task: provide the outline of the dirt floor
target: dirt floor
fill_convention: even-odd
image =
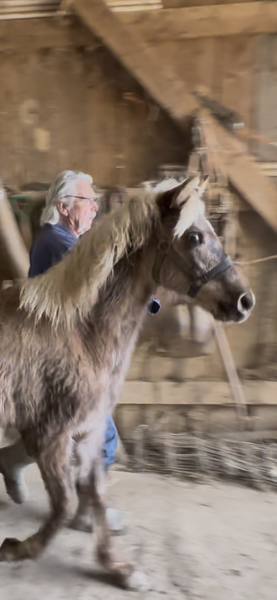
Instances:
[[[100,599],[105,600],[121,600],[135,597],[156,600],[166,595],[170,600],[188,599],[219,600],[272,600],[276,598],[277,580],[277,499],[275,493],[265,493],[238,486],[215,482],[211,486],[180,482],[155,476],[114,471],[112,475],[110,489],[113,505],[124,511],[128,527],[127,536],[113,539],[119,550],[136,563],[139,569],[145,572],[148,578],[148,591],[137,593],[117,588],[108,576],[102,572],[93,559],[93,540],[89,534],[64,530],[38,562],[0,565],[0,600],[74,600]],[[1,540],[6,537],[24,537],[36,529],[48,510],[46,495],[35,467],[30,467],[26,473],[31,499],[20,507],[13,505],[6,497],[2,480],[0,484]]]

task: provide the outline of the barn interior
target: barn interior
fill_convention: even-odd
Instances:
[[[51,181],[63,168],[90,173],[101,199],[115,188],[127,188],[130,193],[140,185],[167,177],[183,178],[191,171],[201,171],[211,177],[205,199],[207,213],[228,254],[239,264],[255,293],[256,305],[251,317],[244,324],[221,327],[199,307],[191,307],[159,288],[162,309],[156,317],[148,316],[140,334],[115,415],[120,441],[113,486],[116,501],[129,511],[133,502],[137,522],[130,535],[135,554],[138,536],[138,555],[151,538],[140,535],[140,524],[147,513],[148,533],[153,526],[153,553],[159,552],[157,537],[170,507],[169,485],[174,487],[173,502],[177,512],[183,497],[177,485],[184,485],[192,505],[193,490],[215,513],[221,501],[220,529],[227,518],[226,539],[230,539],[230,554],[221,562],[217,590],[214,585],[214,564],[198,582],[196,560],[202,567],[208,548],[199,536],[195,554],[188,549],[188,570],[182,578],[182,562],[187,553],[184,533],[168,581],[162,578],[162,560],[151,564],[154,585],[144,595],[152,600],[164,593],[171,598],[231,598],[231,588],[239,598],[272,598],[276,566],[271,550],[263,547],[260,578],[255,588],[254,579],[236,576],[255,568],[256,555],[276,518],[271,505],[262,535],[256,522],[254,548],[251,556],[251,526],[246,532],[247,505],[263,524],[263,499],[274,505],[277,482],[277,236],[277,4],[271,1],[183,0],[5,0],[0,3],[0,250],[1,254],[0,283],[3,289],[28,276],[30,246],[37,234],[39,217]],[[21,572],[3,566],[4,600],[12,595],[19,599],[37,597],[39,577],[44,582],[43,598],[53,598],[122,597],[122,592],[105,585],[101,578],[83,584],[80,572],[73,578],[64,562],[61,568],[63,583],[56,583],[60,572],[54,568],[55,553],[61,555],[65,539],[71,537],[70,559],[73,564],[83,542],[75,532],[64,532],[46,562],[34,565]],[[228,512],[222,480],[248,487],[244,505],[236,488],[230,492],[238,511]],[[8,524],[21,523],[20,510],[3,502],[3,536]],[[247,545],[248,565],[236,564],[234,527],[240,528],[240,545]],[[22,535],[27,531],[34,515],[23,506]],[[37,473],[28,476],[45,511]],[[162,495],[166,503],[156,520],[149,516]],[[200,508],[193,516],[202,523],[204,538],[210,534]],[[220,533],[213,539],[218,557],[222,552]],[[180,523],[172,518],[173,539],[167,544],[170,549]],[[150,489],[149,503],[138,493],[143,486]],[[193,534],[186,529],[186,534],[193,546]],[[234,562],[226,576],[227,562]],[[84,558],[82,572],[89,570]],[[215,492],[211,485],[219,485],[217,497]]]

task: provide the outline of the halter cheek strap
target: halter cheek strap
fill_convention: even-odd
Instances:
[[[232,263],[229,256],[225,255],[219,263],[196,279],[193,279],[189,270],[184,264],[182,257],[173,249],[167,240],[164,239],[159,241],[157,254],[152,273],[154,281],[159,285],[161,281],[159,277],[161,268],[165,258],[168,257],[173,263],[184,275],[190,279],[189,290],[185,293],[192,298],[195,298],[202,287],[214,279],[221,273],[228,269]]]

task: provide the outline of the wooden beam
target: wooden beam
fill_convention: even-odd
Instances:
[[[99,43],[99,38],[103,41],[125,66],[149,92],[158,103],[166,109],[179,126],[185,127],[187,116],[198,107],[197,101],[188,90],[185,83],[169,68],[161,60],[145,39],[139,37],[139,33],[120,21],[118,17],[109,10],[102,0],[73,0],[73,8],[89,28],[73,19],[50,19],[19,22],[0,22],[0,50],[7,50],[17,48],[44,48],[74,46],[92,46]],[[229,134],[215,121],[210,118],[212,136],[216,136],[219,151],[218,158],[220,162],[224,156],[223,167],[227,169],[229,179],[237,192],[255,210],[263,217],[270,227],[277,231],[277,193],[274,184],[260,172],[254,160],[248,155],[245,147],[236,137]],[[268,10],[268,2],[258,2],[245,5],[233,5],[210,7],[201,7],[201,12],[204,8],[219,11],[236,7],[239,11],[253,5],[257,6],[262,5],[266,15]],[[177,9],[173,11],[154,11],[146,18],[163,18],[169,12],[177,15],[191,9]],[[133,14],[124,15],[124,20],[133,19]],[[195,9],[199,19],[199,11]],[[276,10],[275,5],[269,4]],[[169,37],[172,41],[172,32]]]
[[[79,16],[88,26],[107,46],[150,93],[155,100],[168,111],[179,126],[183,127],[189,114],[200,107],[195,98],[187,89],[185,84],[175,73],[159,60],[159,55],[143,40],[122,23],[107,7],[103,0],[71,0],[71,5]],[[273,183],[261,173],[244,145],[236,136],[229,133],[206,111],[201,110],[204,116],[203,123],[210,146],[214,148],[214,152],[217,157],[217,163],[227,177],[236,192],[252,206],[275,232],[277,232],[277,190]]]
[[[229,382],[231,391],[237,407],[238,413],[238,417],[245,419],[247,416],[245,395],[244,394],[242,385],[239,378],[230,346],[222,323],[214,321],[214,330],[216,339],[221,357]],[[241,420],[238,425],[242,425]]]
[[[103,0],[71,0],[70,6],[95,35],[101,39],[105,44],[157,102],[161,106],[170,114],[179,125],[184,126],[187,118],[198,106],[198,102],[187,89],[186,85],[175,72],[161,61],[158,54],[132,29],[122,23],[119,19],[107,6]]]
[[[277,3],[270,1],[261,1],[257,2],[246,2],[242,3],[192,7],[135,12],[127,12],[117,13],[123,23],[134,28],[147,42],[152,43],[169,42],[194,38],[207,37],[222,37],[241,34],[248,35],[262,33],[272,33],[277,32]]]
[[[1,242],[4,247],[6,255],[7,255],[12,276],[16,279],[24,279],[27,277],[29,266],[29,259],[27,250],[25,246],[19,230],[12,210],[10,204],[7,199],[4,188],[0,180],[0,234]]]
[[[213,161],[229,180],[231,186],[237,194],[251,206],[265,221],[276,233],[277,231],[277,188],[270,178],[264,175],[252,156],[248,154],[247,149],[241,140],[235,135],[227,132],[207,111],[203,111],[203,119],[202,124],[208,146],[213,156]]]
[[[205,37],[224,37],[228,35],[267,33],[277,32],[277,3],[266,1],[235,4],[190,7],[173,9],[164,9],[153,11],[117,12],[116,15],[120,21],[151,45],[158,43]],[[0,21],[0,51],[18,48],[48,48],[78,46],[92,46],[97,45],[97,40],[88,29],[79,22],[71,17],[63,19],[59,16],[55,18],[14,20]]]
[[[78,19],[74,19],[70,18],[62,18],[28,19],[20,20],[0,21],[0,51],[7,51],[17,49],[26,51],[43,48],[51,48],[76,47],[81,46],[93,48],[99,46],[99,42],[91,32]]]

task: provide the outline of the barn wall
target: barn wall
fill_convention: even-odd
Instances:
[[[159,110],[151,113],[147,104],[125,99],[125,94],[145,96],[139,87],[103,47],[87,50],[74,47],[27,50],[24,47],[0,53],[0,153],[1,175],[5,183],[18,185],[35,180],[50,181],[58,171],[67,168],[83,170],[91,173],[98,185],[136,184],[144,178],[154,176],[158,165],[169,162],[184,162],[186,154],[183,137],[165,114]]]
[[[185,144],[178,131],[161,110],[152,108],[146,91],[141,89],[103,46],[83,26],[75,24],[59,42],[60,31],[51,19],[0,24],[0,74],[1,78],[0,101],[0,152],[2,176],[19,183],[35,178],[50,179],[57,170],[67,165],[90,170],[100,185],[123,183],[131,185],[155,173],[156,166],[164,162],[183,162],[186,154]],[[192,88],[199,85],[213,97],[239,112],[247,125],[256,133],[273,137],[277,135],[276,75],[277,34],[261,34],[178,40],[161,43],[154,39],[148,42],[156,51],[163,62],[167,63]],[[276,161],[277,151],[274,147],[251,141],[250,146],[262,160]],[[32,27],[38,30],[37,36],[29,34]]]

